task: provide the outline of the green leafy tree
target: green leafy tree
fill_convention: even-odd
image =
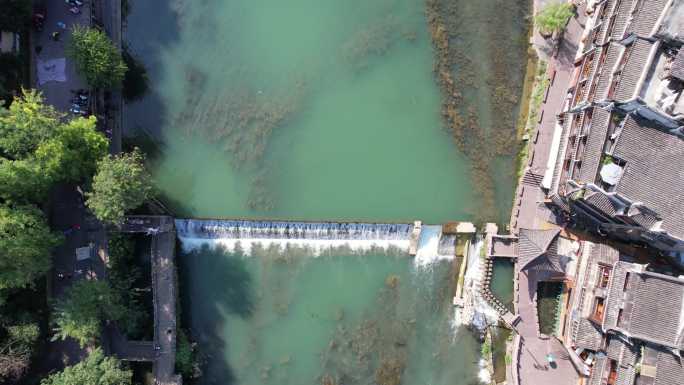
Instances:
[[[31,0],[0,0],[0,9],[2,10],[0,13],[0,29],[4,31],[21,32],[29,25],[31,14]]]
[[[197,369],[196,355],[195,348],[184,331],[180,329],[177,335],[176,360],[176,369],[186,379],[192,378],[196,375]]]
[[[106,357],[100,348],[94,350],[82,361],[77,364],[65,368],[62,372],[56,373],[41,381],[41,385],[131,385],[132,372],[122,368],[120,361],[112,357]]]
[[[84,118],[78,117],[58,127],[55,137],[41,144],[37,149],[35,155],[43,170],[46,174],[56,180],[75,182],[91,177],[95,172],[98,160],[105,156],[108,150],[108,140],[96,128],[96,121],[95,117]]]
[[[96,340],[100,334],[100,329],[103,321],[107,320],[118,321],[124,317],[126,310],[117,294],[105,281],[97,280],[83,280],[77,282],[68,289],[64,297],[56,306],[56,334],[53,339],[75,338],[81,346]]]
[[[0,53],[0,99],[5,106],[9,106],[14,97],[15,93],[21,90],[21,88],[24,83],[24,73],[27,66],[25,64],[25,58],[12,52],[8,52],[6,53]]]
[[[0,158],[0,197],[6,201],[23,202],[38,202],[43,200],[54,181],[53,176],[46,173],[41,165],[34,160],[18,160],[14,161]]]
[[[53,183],[60,181],[77,182],[91,178],[95,171],[97,162],[107,153],[108,141],[96,128],[96,119],[92,117],[87,119],[79,117],[65,122],[61,120],[62,116],[51,107],[44,104],[41,94],[35,91],[24,91],[22,96],[15,99],[8,109],[0,108],[0,198],[17,202],[36,202],[42,200]]]
[[[48,271],[50,267],[50,251],[59,244],[60,237],[51,232],[41,212],[36,208],[28,205],[12,207],[4,205],[0,207],[0,289],[25,287],[31,284],[34,280]]]
[[[566,2],[561,3],[551,4],[546,6],[535,15],[534,19],[535,23],[543,35],[550,35],[555,32],[559,32],[563,30],[574,13],[574,6]]]
[[[131,237],[120,233],[112,233],[108,240],[108,277],[112,287],[118,294],[122,302],[126,307],[125,317],[119,321],[117,326],[124,331],[128,338],[137,340],[144,339],[144,330],[142,326],[147,322],[152,323],[148,313],[140,300],[140,292],[136,290],[136,282],[142,278],[142,273],[136,262],[135,243]]]
[[[30,360],[36,343],[39,337],[40,331],[37,323],[23,323],[25,324],[11,325],[3,329],[4,338],[0,342],[0,382],[4,383],[16,381],[26,372],[30,364]]]
[[[127,68],[118,49],[112,42],[103,32],[96,29],[80,26],[75,26],[72,32],[72,37],[66,49],[67,55],[75,61],[76,66],[80,73],[84,75],[89,85],[100,88],[119,88],[126,74]]]
[[[0,109],[0,151],[6,156],[15,160],[24,159],[35,151],[38,145],[52,136],[60,123],[60,116],[53,107],[45,104],[41,94],[34,90],[24,90],[22,96],[15,99],[8,109]]]
[[[97,167],[97,172],[93,180],[92,191],[87,193],[87,204],[97,218],[107,223],[118,224],[122,222],[126,211],[138,207],[152,196],[151,178],[144,165],[144,158],[140,150],[136,149],[130,153],[126,153],[115,156],[108,156],[99,161]]]

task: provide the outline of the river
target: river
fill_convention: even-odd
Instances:
[[[144,132],[156,142],[158,151],[149,159],[157,187],[165,200],[180,216],[268,218],[308,220],[424,221],[430,223],[463,220],[504,222],[510,213],[515,174],[516,122],[527,54],[528,1],[492,0],[249,0],[128,0],[125,35],[129,52],[146,67],[149,88],[143,98],[125,104],[125,125],[128,136]],[[428,267],[411,260],[404,251],[332,249],[316,257],[301,251],[258,250],[245,257],[240,251],[197,248],[181,252],[184,310],[209,359],[203,383],[338,384],[349,372],[358,377],[343,383],[374,383],[378,370],[401,372],[404,384],[467,384],[477,381],[478,346],[471,334],[451,328],[452,260],[436,258]],[[352,342],[363,338],[369,332],[372,355]],[[449,46],[438,50],[442,30],[448,30]],[[442,75],[442,67],[451,75],[452,85]]]

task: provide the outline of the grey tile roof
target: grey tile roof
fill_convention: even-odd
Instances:
[[[593,364],[590,375],[588,385],[602,385],[602,379],[606,373],[605,373],[608,369],[608,358],[602,355],[601,356],[597,356]]]
[[[607,194],[601,191],[591,191],[587,190],[583,200],[595,208],[608,215],[613,216],[617,214],[625,207],[614,199],[613,199]]]
[[[657,370],[654,385],[682,385],[684,378],[684,368],[682,365],[682,359],[667,351],[663,350],[659,352],[656,367]]]
[[[633,297],[633,304],[629,313],[625,317],[625,328],[636,338],[642,336],[646,339],[670,344],[670,346],[677,345],[684,350],[684,344],[679,340],[681,329],[680,315],[684,304],[684,282],[665,278],[654,274],[642,273],[640,274],[630,274],[629,281],[629,290]]]
[[[626,48],[624,55],[627,55],[613,98],[618,101],[625,101],[630,99],[636,94],[638,83],[642,74],[645,70],[645,65],[654,43],[643,39],[636,39],[636,41]]]
[[[564,272],[564,267],[561,260],[556,251],[555,242],[560,231],[559,227],[551,230],[542,230],[520,229],[518,245],[518,262],[521,263],[522,269],[533,268],[539,270],[548,270],[560,272]]]
[[[592,256],[595,263],[602,263],[612,265],[619,260],[619,252],[614,248],[604,244],[595,244],[592,248]]]
[[[674,58],[670,71],[670,75],[684,81],[684,48],[680,48],[677,55]]]
[[[617,62],[617,60],[624,47],[617,43],[609,43],[607,50],[606,57],[599,74],[597,89],[594,97],[594,101],[600,101],[606,99],[612,77],[613,70]]]
[[[594,351],[597,351],[601,348],[603,336],[602,331],[592,322],[585,318],[581,318],[578,325],[577,336],[574,342],[577,347],[587,349]]]
[[[612,270],[607,293],[605,311],[603,323],[603,329],[605,330],[614,329],[617,325],[617,320],[621,302],[624,295],[623,291],[626,274],[633,264],[622,262],[616,262]]]
[[[613,335],[608,338],[608,344],[606,349],[606,353],[609,358],[618,361],[620,365],[629,366],[634,366],[636,363],[639,350],[638,346],[629,343],[621,337]]]
[[[586,87],[584,87],[580,100],[582,102],[589,102],[589,96],[591,85],[594,81],[599,69],[600,65],[600,58],[603,48],[594,48],[594,54],[593,59],[590,65],[589,73],[587,76],[587,80]],[[589,53],[586,58],[590,57]]]
[[[637,2],[637,8],[633,17],[627,28],[627,33],[634,33],[640,36],[650,36],[652,31],[655,26],[665,7],[669,0],[642,0]]]
[[[612,32],[610,36],[615,40],[620,40],[623,38],[625,31],[629,15],[633,5],[634,0],[620,0],[616,7],[613,11],[616,17],[614,25]]]
[[[578,177],[582,182],[594,182],[598,173],[610,121],[611,114],[598,106],[593,108],[590,130],[582,159],[582,167]]]
[[[660,216],[655,212],[645,207],[641,208],[630,208],[629,218],[642,227],[649,229],[651,229],[655,224],[661,220]]]
[[[647,207],[653,210],[663,219],[662,228],[677,237],[684,237],[684,191],[681,187],[684,183],[684,141],[680,138],[638,121],[629,116],[617,141],[613,155],[627,162],[621,178],[615,190],[630,200],[641,202]]]
[[[606,3],[606,13],[605,18],[601,27],[600,33],[596,43],[598,45],[602,45],[607,41],[609,36],[606,36],[610,18],[611,16],[617,0],[608,0],[604,3]]]
[[[613,329],[627,334],[633,338],[665,346],[684,349],[684,343],[682,333],[683,326],[681,318],[681,312],[684,305],[684,280],[645,271],[639,271],[640,265],[620,261],[615,264],[611,276],[606,304],[606,312],[603,324],[603,330]]]
[[[615,385],[633,385],[635,380],[636,371],[634,366],[618,366],[617,371],[617,377]]]

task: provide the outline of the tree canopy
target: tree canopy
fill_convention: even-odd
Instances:
[[[152,194],[151,177],[145,168],[143,154],[136,149],[130,153],[125,153],[115,156],[104,157],[97,165],[97,172],[93,179],[92,192],[87,193],[86,203],[98,219],[113,224],[118,224],[122,222],[126,211],[137,207],[144,203]]]
[[[0,158],[0,198],[6,201],[31,202],[38,202],[44,198],[54,181],[53,175],[46,173],[39,163],[33,160],[18,160],[14,161]]]
[[[53,183],[61,181],[76,182],[89,179],[94,174],[97,161],[107,153],[108,141],[96,128],[96,121],[94,117],[87,118],[77,117],[65,122],[61,120],[62,116],[51,107],[44,104],[41,94],[36,91],[24,91],[22,96],[15,99],[8,109],[0,108],[0,199],[25,202],[38,202],[43,198]]]
[[[46,173],[53,176],[57,180],[76,182],[89,178],[95,173],[97,162],[108,153],[108,141],[101,133],[96,130],[96,119],[92,116],[88,118],[77,117],[58,127],[55,137],[41,144],[36,151],[36,157]]]
[[[31,0],[0,0],[0,8],[3,12],[0,12],[0,30],[15,32],[22,32],[29,24],[31,16],[31,7],[32,3]]]
[[[0,150],[4,156],[15,160],[24,159],[31,155],[38,147],[42,143],[53,135],[60,123],[60,114],[51,106],[44,103],[41,94],[34,90],[24,90],[22,96],[15,99],[8,109],[0,109]]]
[[[60,236],[53,234],[50,230],[41,212],[36,208],[28,205],[13,207],[6,205],[0,205],[0,289],[25,287],[29,285],[38,277],[46,273],[50,268],[50,254],[52,249],[57,246],[60,240]]]
[[[83,75],[90,86],[100,88],[119,88],[124,78],[127,68],[118,49],[112,42],[103,32],[96,29],[76,25],[72,32],[72,37],[66,49],[67,55],[75,61],[78,71]]]
[[[106,320],[111,320],[115,321],[124,318],[126,309],[122,305],[119,297],[107,282],[99,280],[82,280],[75,283],[68,289],[63,298],[56,306],[56,333],[55,338],[65,339],[69,337],[76,339],[81,346],[96,340],[100,334],[102,322]]]
[[[39,336],[40,332],[38,324],[31,322],[5,326],[2,331],[5,337],[0,340],[0,382],[4,383],[17,380],[26,372],[30,364],[30,359]]]
[[[112,357],[106,357],[100,348],[94,350],[82,361],[72,366],[66,367],[62,372],[56,373],[41,381],[41,385],[131,385],[132,372],[122,368],[120,361]]]
[[[534,18],[535,23],[542,34],[551,34],[555,32],[559,32],[563,30],[574,13],[573,5],[563,1],[562,3],[550,4],[545,7],[536,14]]]

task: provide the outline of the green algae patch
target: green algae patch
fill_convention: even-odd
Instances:
[[[497,179],[508,174],[510,178],[514,171],[510,164],[504,167],[498,159],[515,157],[519,149],[517,124],[524,84],[523,77],[526,62],[527,42],[524,38],[530,28],[524,17],[528,3],[495,0],[474,4],[464,1],[426,0],[426,13],[435,55],[434,74],[442,92],[442,117],[457,147],[471,162],[471,179],[475,191],[480,198],[480,203],[475,214],[475,222],[497,221],[500,217],[501,210],[496,193]],[[501,20],[493,15],[505,14],[517,15],[520,19]],[[468,41],[465,36],[481,38]]]

